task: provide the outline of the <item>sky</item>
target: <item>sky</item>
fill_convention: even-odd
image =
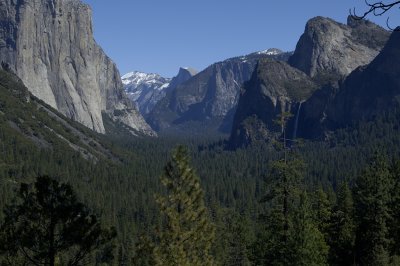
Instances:
[[[329,17],[345,24],[350,9],[355,7],[357,12],[361,14],[367,9],[364,0],[236,0],[103,0],[82,0],[92,7],[95,39],[117,65],[122,75],[133,70],[151,73],[157,73],[165,77],[171,77],[177,74],[179,67],[192,67],[198,70],[202,70],[211,64],[232,57],[239,56],[270,48],[278,48],[285,51],[294,51],[297,42],[304,30],[306,22],[311,18],[317,16]],[[396,9],[387,15],[378,18],[370,15],[369,19],[386,27],[386,17],[390,17],[389,24],[395,26],[400,25],[400,10]]]

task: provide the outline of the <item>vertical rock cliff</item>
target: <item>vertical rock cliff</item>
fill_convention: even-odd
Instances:
[[[0,60],[16,73],[34,95],[67,116],[98,132],[105,133],[102,116],[102,112],[106,113],[115,121],[119,121],[140,132],[151,135],[153,132],[127,98],[124,93],[120,75],[115,65],[96,43],[93,37],[92,19],[90,7],[79,0],[1,0],[0,5]]]

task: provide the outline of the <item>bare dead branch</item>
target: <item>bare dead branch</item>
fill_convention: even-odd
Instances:
[[[365,18],[370,14],[372,14],[375,16],[382,16],[394,7],[400,5],[400,1],[394,1],[390,3],[384,3],[383,1],[373,2],[372,3],[367,0],[365,0],[365,4],[369,9],[361,15],[358,15],[355,8],[349,10],[350,15],[355,19],[357,20],[361,20]],[[389,29],[393,31],[393,30],[397,30],[389,25],[389,16],[386,21],[386,24]]]
[[[375,16],[381,16],[397,5],[400,5],[400,1],[395,1],[391,3],[385,3],[381,1],[379,2],[370,3],[368,0],[365,0],[365,4],[370,8],[362,15],[357,15],[355,8],[352,9],[354,10],[350,10],[350,14],[356,19],[363,19],[367,16],[372,13]]]

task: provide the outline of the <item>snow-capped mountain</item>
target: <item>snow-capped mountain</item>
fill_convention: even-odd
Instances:
[[[282,50],[275,48],[269,48],[269,49],[257,52],[257,54],[261,54],[270,55],[270,56],[282,54],[283,52]]]
[[[165,89],[170,85],[171,79],[163,77],[157,74],[151,73],[150,74],[137,71],[132,72],[128,73],[121,77],[124,85],[124,88],[129,98],[135,103],[139,110],[142,114],[146,114],[151,111],[155,104],[161,99],[165,96]]]
[[[128,96],[138,108],[142,115],[147,115],[163,97],[164,98],[168,91],[172,91],[179,85],[185,82],[198,73],[196,70],[186,67],[184,68],[180,68],[178,74],[171,79],[163,77],[157,74],[152,73],[150,74],[136,71],[128,73],[121,77],[126,92]]]

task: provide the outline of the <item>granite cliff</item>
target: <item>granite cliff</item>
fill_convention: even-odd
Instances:
[[[115,65],[107,56],[93,38],[92,18],[90,7],[78,0],[2,0],[0,4],[0,61],[18,75],[30,91],[34,95],[67,116],[98,132],[105,133],[102,114],[107,114],[115,121],[120,121],[139,132],[150,135],[154,133],[131,103],[124,93],[120,75]]]
[[[341,78],[348,75],[359,66],[368,64],[375,58],[389,38],[389,32],[377,25],[371,22],[362,20],[355,20],[349,15],[347,25],[339,23],[329,18],[320,17],[316,17],[308,21],[303,34],[297,44],[294,54],[290,57],[289,62],[292,66],[301,70],[311,77],[320,79],[333,78]]]
[[[289,65],[297,71],[285,66],[286,72],[290,69],[293,75],[285,75],[277,66],[283,63],[275,62],[268,62],[260,63],[252,78],[251,82],[246,83],[244,90],[241,94],[232,130],[229,145],[233,148],[245,146],[256,141],[268,141],[280,134],[272,120],[283,111],[293,114],[287,126],[288,137],[292,139],[298,137],[310,139],[326,139],[332,131],[363,119],[370,119],[382,110],[386,110],[390,106],[397,106],[398,80],[399,71],[397,61],[399,57],[397,32],[392,35],[389,42],[390,33],[382,28],[368,21],[357,21],[349,16],[347,26],[334,21],[328,18],[316,17],[308,22],[294,53],[288,60]],[[292,95],[302,95],[302,97],[287,97],[289,89]],[[274,104],[274,99],[283,97],[284,101],[278,102]],[[292,86],[293,82],[297,82],[297,86]]]

